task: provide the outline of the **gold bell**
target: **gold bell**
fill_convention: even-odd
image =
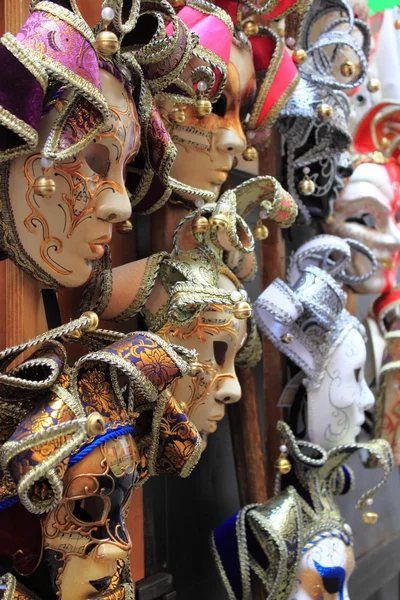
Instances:
[[[292,343],[294,340],[294,335],[288,332],[284,334],[280,338],[283,343],[288,344]]]
[[[253,161],[257,159],[258,155],[256,148],[252,147],[247,147],[244,151],[242,155],[244,160],[249,161]]]
[[[42,197],[50,197],[55,193],[56,189],[56,185],[53,179],[45,176],[41,176],[36,178],[33,184],[33,189],[36,194]]]
[[[307,176],[306,176],[299,182],[298,187],[298,189],[300,193],[306,196],[312,195],[315,191],[315,183]]]
[[[235,318],[240,319],[248,319],[251,315],[252,313],[252,309],[249,303],[245,301],[239,301],[234,305],[233,310],[233,314]]]
[[[177,107],[173,109],[168,113],[168,117],[169,121],[174,123],[179,124],[184,122],[186,117],[185,111],[181,108]]]
[[[400,29],[400,19],[397,19],[394,24],[395,29]]]
[[[341,65],[340,69],[343,76],[348,77],[352,76],[355,74],[356,68],[355,64],[351,61],[346,61]]]
[[[380,145],[382,149],[386,149],[390,147],[391,143],[389,139],[387,137],[383,137],[380,142]]]
[[[329,225],[333,223],[335,219],[334,220],[334,215],[332,214],[333,215],[329,215],[325,221],[325,223]]]
[[[317,109],[317,113],[319,118],[323,120],[327,120],[331,118],[333,114],[333,107],[325,102],[321,102],[318,106]]]
[[[209,223],[208,219],[204,216],[198,216],[193,220],[192,225],[192,230],[193,234],[205,233],[208,229],[209,227]]]
[[[228,220],[226,216],[222,213],[219,213],[209,218],[209,223],[212,229],[216,231],[225,231],[228,225]]]
[[[193,362],[189,364],[189,366],[188,375],[193,378],[198,376],[203,370],[203,368],[201,364],[196,362]]]
[[[268,228],[262,223],[261,219],[258,219],[256,226],[253,231],[253,235],[256,240],[264,240],[268,238],[269,232]]]
[[[292,467],[290,462],[286,456],[285,456],[282,452],[275,463],[275,466],[279,473],[284,474],[288,474],[291,470]]]
[[[205,98],[201,97],[196,100],[195,107],[195,112],[197,116],[202,117],[208,116],[212,111],[212,106],[211,101]]]
[[[381,82],[376,78],[370,78],[372,79],[368,82],[367,87],[368,91],[372,93],[375,93],[380,90],[381,86]]]
[[[82,332],[79,330],[75,330],[71,332],[62,336],[62,338],[65,342],[70,343],[74,343],[79,342],[82,336]]]
[[[254,21],[250,20],[244,24],[243,29],[244,33],[248,36],[252,36],[257,35],[259,31],[259,27]]]
[[[130,220],[126,220],[124,221],[116,224],[115,227],[117,233],[122,234],[128,234],[132,232],[133,230],[133,225],[131,221]]]
[[[80,316],[85,317],[88,319],[88,323],[86,325],[82,326],[82,331],[87,332],[92,332],[96,330],[99,324],[99,318],[97,314],[95,312],[91,311],[86,311],[88,312],[85,312]]]
[[[105,432],[105,420],[103,416],[98,412],[92,412],[88,417],[85,425],[87,433],[90,437],[95,437],[99,435],[103,435]]]
[[[97,52],[106,56],[110,56],[115,54],[119,48],[119,41],[117,37],[114,33],[107,30],[105,30],[97,34],[94,45]]]
[[[300,65],[304,63],[307,59],[308,57],[307,52],[303,49],[298,49],[293,52],[292,57],[293,61],[296,65]]]
[[[378,518],[378,514],[374,512],[366,512],[362,514],[362,517],[365,524],[370,525],[375,525],[377,522]]]

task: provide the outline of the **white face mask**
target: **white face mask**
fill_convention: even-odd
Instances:
[[[335,537],[328,537],[319,541],[304,553],[300,562],[296,575],[296,581],[291,593],[288,597],[292,600],[349,600],[348,587],[348,581],[354,568],[354,556],[352,547],[345,544],[343,540]]]
[[[347,334],[334,351],[326,367],[321,383],[318,388],[311,388],[307,390],[307,410],[308,436],[311,441],[328,450],[342,444],[353,444],[365,419],[365,411],[371,409],[374,404],[374,397],[365,380],[364,369],[366,358],[366,346],[361,333],[353,327]]]
[[[395,165],[388,166],[370,163],[365,163],[358,166],[349,180],[335,205],[332,223],[324,224],[324,230],[328,233],[344,238],[351,238],[363,243],[372,250],[378,262],[378,268],[373,276],[365,282],[354,287],[358,293],[381,293],[390,290],[396,280],[400,251],[400,203],[399,199],[400,169]],[[361,253],[355,253],[352,269],[354,275],[363,275],[370,270],[370,260]]]
[[[131,213],[131,204],[124,184],[126,164],[136,156],[140,142],[140,127],[135,106],[123,85],[111,74],[101,69],[100,73],[103,93],[108,103],[110,114],[105,130],[76,157],[54,164],[49,173],[56,183],[56,190],[52,197],[44,198],[34,193],[33,186],[35,178],[41,175],[40,155],[36,154],[17,158],[11,164],[9,185],[10,205],[14,225],[24,251],[40,269],[64,287],[77,287],[86,283],[92,273],[92,262],[102,256],[112,236],[112,224],[128,219]],[[41,121],[41,140],[54,122],[54,113],[57,109],[57,105]],[[77,136],[72,129],[65,135]]]

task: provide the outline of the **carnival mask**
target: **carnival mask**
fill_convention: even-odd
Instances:
[[[280,350],[300,367],[303,373],[299,377],[307,391],[307,435],[309,440],[328,450],[342,444],[354,443],[364,419],[364,412],[373,406],[374,398],[365,381],[364,368],[366,360],[365,330],[356,318],[350,315],[345,308],[346,295],[333,278],[325,271],[315,266],[308,266],[302,269],[302,274],[291,287],[279,280],[275,280],[255,302],[255,317],[260,328]],[[296,251],[305,263],[317,254],[310,247],[308,252]],[[296,270],[296,253],[289,268],[289,280]],[[350,248],[347,253],[351,258]]]
[[[235,357],[246,340],[246,321],[237,319],[233,314],[232,307],[220,305],[216,302],[200,313],[191,325],[177,326],[167,322],[157,333],[170,343],[175,343],[197,351],[199,372],[196,378],[186,374],[172,386],[171,390],[174,396],[190,420],[200,433],[202,440],[202,449],[206,449],[208,436],[216,431],[218,422],[224,418],[226,405],[239,401],[241,397],[241,389],[235,370]],[[220,275],[220,287],[229,291],[237,291],[234,285],[226,276]]]
[[[221,188],[234,164],[234,159],[242,154],[246,147],[246,140],[242,125],[253,103],[256,90],[255,72],[250,51],[247,47],[238,47],[232,43],[227,82],[222,95],[213,105],[212,113],[207,117],[197,117],[193,106],[183,107],[184,121],[180,124],[170,121],[174,103],[168,100],[160,102],[160,112],[167,125],[171,137],[177,148],[177,155],[170,174],[182,183],[212,192],[217,199]]]
[[[296,582],[289,596],[290,600],[323,600],[327,599],[338,600],[349,600],[347,584],[355,565],[353,549],[351,545],[346,545],[342,538],[327,535],[326,539],[321,539],[309,548],[303,549],[303,554],[296,573]]]
[[[118,586],[118,570],[122,565],[121,561],[128,556],[132,545],[125,525],[132,489],[135,479],[139,479],[137,468],[140,462],[139,454],[132,436],[124,435],[115,439],[110,439],[93,450],[87,456],[67,470],[64,480],[64,490],[63,499],[57,507],[49,513],[43,524],[44,545],[42,562],[38,572],[50,574],[52,597],[64,600],[85,600],[89,598],[99,598],[107,589],[107,597],[112,597],[111,591]]]
[[[13,159],[9,170],[8,193],[3,201],[7,203],[7,223],[18,243],[18,250],[14,249],[21,257],[21,262],[31,264],[28,270],[50,285],[72,287],[83,285],[90,277],[92,270],[92,262],[101,257],[112,236],[112,224],[128,219],[131,212],[130,201],[124,185],[126,164],[136,156],[140,142],[140,128],[134,102],[122,83],[110,73],[100,68],[102,91],[107,102],[110,114],[105,128],[92,143],[74,157],[56,163],[48,170],[56,185],[56,189],[52,197],[42,197],[35,192],[34,181],[42,172],[41,155],[37,153]],[[62,144],[69,145],[81,135],[81,131],[90,115],[82,109],[63,134]],[[63,107],[63,96],[41,121],[40,140],[45,140],[56,116]]]
[[[400,168],[393,162],[385,164],[376,164],[372,162],[365,162],[358,166],[349,180],[340,197],[334,205],[334,213],[330,223],[324,225],[325,231],[345,238],[352,238],[362,242],[373,251],[378,261],[378,268],[374,275],[364,283],[355,285],[354,289],[359,293],[383,293],[390,290],[395,283],[400,253],[400,230],[399,226],[400,214],[399,186],[400,176]],[[354,257],[353,270],[355,274],[362,275],[369,271],[369,260],[363,255],[359,254]]]
[[[374,404],[374,397],[365,380],[364,369],[366,358],[366,344],[359,329],[353,327],[335,349],[327,362],[319,388],[307,388],[307,429],[309,440],[326,449],[330,449],[338,445],[354,443],[365,420],[365,411],[371,409]]]

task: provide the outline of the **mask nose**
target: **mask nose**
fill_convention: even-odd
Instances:
[[[219,402],[226,404],[230,404],[238,402],[241,398],[241,387],[235,373],[233,379],[231,376],[227,377],[222,375],[219,381],[217,386],[217,390],[215,394],[215,399]]]
[[[100,561],[113,561],[122,559],[127,557],[132,547],[132,543],[130,542],[123,548],[111,542],[106,542],[99,544],[96,550],[96,559]]]
[[[364,411],[369,410],[373,407],[375,403],[375,399],[374,395],[368,386],[365,380],[364,379],[362,386],[362,388],[360,398],[359,407]]]
[[[217,136],[216,146],[219,151],[228,154],[232,156],[240,156],[244,151],[246,147],[246,142],[244,133],[240,125],[237,131],[231,128],[226,128],[222,127],[218,129]]]
[[[132,210],[129,197],[125,188],[122,176],[119,181],[115,181],[118,185],[112,190],[111,186],[102,192],[101,192],[95,204],[95,213],[98,218],[106,222],[115,223],[122,222],[128,219],[131,215]]]

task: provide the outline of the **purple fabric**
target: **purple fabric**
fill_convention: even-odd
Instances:
[[[72,26],[53,15],[40,11],[36,11],[29,17],[16,37],[25,48],[41,53],[54,60],[89,82],[99,89],[101,89],[99,69],[97,55],[90,42],[86,39]]]
[[[0,45],[0,64],[2,64],[2,71],[0,83],[0,106],[5,109],[18,118],[37,130],[39,125],[42,113],[43,91],[40,85],[35,78],[24,65],[19,62],[4,46]],[[4,126],[0,126],[0,152],[19,146],[22,142],[21,138]]]

